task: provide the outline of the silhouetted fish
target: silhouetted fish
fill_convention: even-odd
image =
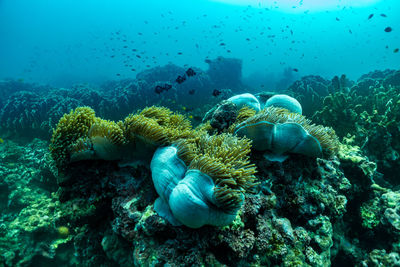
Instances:
[[[212,93],[213,96],[216,97],[220,95],[221,93],[221,91],[217,89],[214,89]]]
[[[392,28],[391,27],[387,27],[383,30],[386,32],[391,32],[392,30]]]
[[[395,48],[393,52],[395,53],[399,52],[399,48],[396,48],[396,50]]]
[[[179,84],[183,83],[186,79],[186,77],[184,76],[179,75],[176,79],[176,82]]]
[[[155,91],[157,94],[161,94],[163,91],[167,91],[172,88],[172,85],[168,84],[163,84],[165,85],[158,85],[155,87]]]
[[[158,85],[155,87],[155,93],[160,94],[164,91],[162,86]]]
[[[368,20],[372,18],[374,15],[375,14],[371,14],[368,16]]]
[[[189,77],[196,75],[196,72],[191,68],[190,68],[186,70],[186,75]]]
[[[191,91],[190,89],[188,93],[191,95],[194,95],[195,93],[195,89],[191,89]]]

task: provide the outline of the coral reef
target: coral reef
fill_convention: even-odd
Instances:
[[[319,76],[310,75],[303,77],[299,80],[295,81],[287,90],[287,94],[292,96],[298,100],[303,108],[304,115],[309,116],[313,115],[313,113],[321,108],[324,97],[328,96],[330,92],[329,81]]]
[[[398,124],[400,111],[399,106],[400,100],[399,96],[400,88],[398,84],[398,72],[390,71],[387,77],[382,73],[379,74],[379,79],[372,80],[366,76],[346,92],[338,92],[325,98],[323,108],[314,114],[313,120],[319,123],[332,126],[340,138],[347,136],[347,135],[354,136],[354,144],[360,147],[370,158],[378,164],[378,171],[384,174],[386,179],[394,184],[398,184],[397,174],[392,171],[400,167],[398,162],[400,147],[400,136]],[[366,79],[370,79],[373,83],[366,83]],[[370,74],[375,77],[376,75]]]
[[[312,266],[398,266],[400,261],[400,194],[397,177],[399,142],[399,71],[373,72],[361,78],[353,85],[345,76],[335,77],[330,81],[314,77],[305,78],[296,85],[303,109],[289,97],[265,92],[250,98],[250,103],[267,103],[265,109],[259,111],[235,101],[221,101],[204,117],[203,124],[193,128],[190,118],[165,107],[156,106],[144,107],[149,99],[162,96],[141,92],[147,86],[173,78],[182,68],[157,69],[162,80],[152,76],[152,71],[143,73],[140,80],[125,80],[108,86],[119,89],[91,88],[87,85],[75,86],[72,90],[47,88],[46,93],[27,90],[19,90],[3,102],[1,123],[7,122],[7,131],[15,131],[17,123],[23,122],[20,131],[39,129],[35,134],[55,126],[51,143],[37,139],[23,144],[15,143],[6,136],[0,140],[0,266]],[[138,95],[144,97],[141,108],[131,105]],[[305,117],[314,113],[313,122],[333,127],[340,139],[332,129],[314,124]],[[195,112],[209,110],[211,103]],[[269,160],[278,157],[287,159],[279,161]],[[119,104],[111,108],[107,103]]]

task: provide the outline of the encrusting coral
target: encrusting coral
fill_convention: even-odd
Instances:
[[[171,146],[159,148],[155,153],[151,163],[152,179],[159,196],[155,204],[155,209],[160,215],[175,225],[183,224],[192,228],[198,228],[204,225],[224,226],[230,224],[235,218],[237,212],[243,204],[245,192],[249,192],[255,185],[255,166],[249,162],[248,155],[250,151],[250,141],[227,134],[213,136],[203,135],[195,140],[180,140]]]

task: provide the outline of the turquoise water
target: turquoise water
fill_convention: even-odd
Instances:
[[[50,266],[303,266],[400,266],[400,51],[400,0],[324,0],[268,1],[244,0],[150,1],[122,0],[0,0],[0,267],[19,266],[45,267]]]
[[[283,75],[285,68],[295,68],[300,71],[291,74],[296,78],[310,74],[330,77],[344,73],[355,80],[362,74],[376,69],[399,68],[399,53],[393,53],[394,49],[399,48],[400,37],[398,32],[400,4],[396,0],[374,1],[328,1],[326,5],[303,1],[291,1],[289,5],[282,1],[250,1],[241,5],[202,0],[196,1],[89,1],[2,0],[0,11],[0,45],[0,77],[22,78],[28,81],[64,86],[79,82],[98,82],[119,78],[134,78],[139,71],[171,62],[180,66],[196,66],[206,69],[205,59],[220,56],[239,58],[243,60],[243,75],[254,80],[254,75],[274,86]],[[394,29],[389,33],[383,31],[388,25]],[[375,15],[368,20],[370,14]]]

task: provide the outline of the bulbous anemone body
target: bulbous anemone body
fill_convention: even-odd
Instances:
[[[239,136],[245,136],[253,141],[253,148],[259,151],[267,151],[264,155],[266,158],[272,161],[279,161],[281,162],[287,159],[289,153],[294,153],[301,154],[313,157],[319,157],[322,153],[322,149],[319,141],[308,133],[300,124],[291,122],[281,123],[277,124],[266,121],[260,121],[255,123],[239,125],[235,132]]]
[[[282,94],[280,95],[275,95],[270,98],[266,101],[265,108],[272,107],[272,106],[286,109],[293,113],[303,114],[302,113],[302,108],[300,103],[294,98],[287,95]]]
[[[237,210],[226,212],[217,206],[217,202],[214,196],[215,185],[213,179],[209,176],[197,170],[191,170],[187,171],[187,167],[177,154],[177,149],[173,146],[158,148],[151,162],[151,169],[153,182],[156,190],[160,197],[156,201],[154,208],[158,214],[168,220],[171,224],[176,225],[183,224],[191,228],[198,228],[207,225],[221,226],[226,225],[233,221],[236,215]]]
[[[245,94],[236,95],[228,99],[227,101],[229,101],[237,105],[238,109],[240,109],[245,106],[247,106],[257,111],[260,111],[260,104],[257,98],[253,95],[249,93],[243,93]]]

